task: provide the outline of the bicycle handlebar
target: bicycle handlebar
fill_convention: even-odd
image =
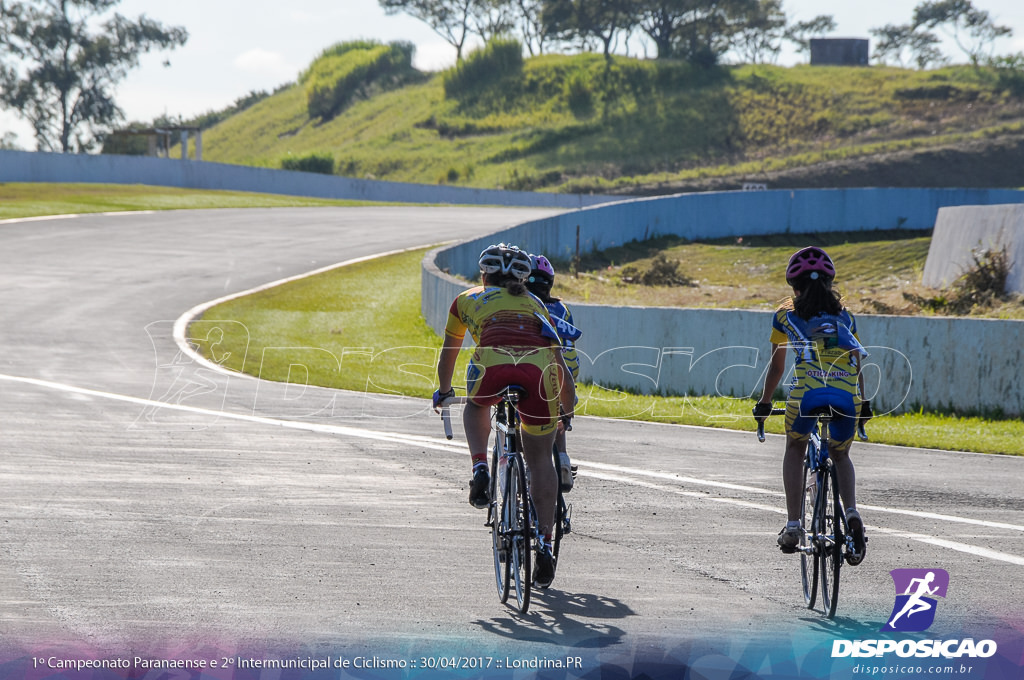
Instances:
[[[446,438],[450,440],[454,438],[451,422],[450,409],[450,405],[455,404],[463,404],[467,402],[467,397],[463,396],[457,396],[448,398],[442,401],[440,405],[441,409],[440,414]]]
[[[764,425],[766,418],[762,418],[757,420],[757,436],[759,441],[763,443],[765,439]],[[785,415],[786,411],[785,409],[772,409],[770,415]]]
[[[858,438],[863,441],[868,441],[868,437],[865,428],[865,421],[859,418],[858,418],[856,430]],[[758,419],[757,432],[758,439],[762,444],[765,440],[764,425],[766,418]],[[772,409],[771,416],[787,414],[785,409]]]

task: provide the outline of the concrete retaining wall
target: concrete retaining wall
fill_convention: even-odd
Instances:
[[[448,274],[475,277],[479,252],[490,243],[505,240],[532,251],[566,257],[574,253],[578,225],[581,250],[604,247],[659,234],[677,234],[693,239],[778,233],[807,233],[895,228],[932,229],[940,207],[962,203],[1024,203],[1024,192],[996,190],[855,189],[814,191],[723,192],[623,202],[571,212],[525,224],[475,240],[430,252],[423,261],[423,313],[429,324],[441,333],[451,301],[466,286]],[[741,397],[759,393],[768,360],[771,313],[741,310],[613,307],[573,304],[571,308],[584,335],[579,344],[582,379],[648,393],[717,395]],[[1024,382],[1016,380],[1024,322],[989,320],[865,315],[858,317],[860,336],[871,352],[865,371],[868,395],[872,395],[880,412],[915,408],[1000,409],[1009,414],[1024,414]]]
[[[154,185],[199,189],[243,191],[334,199],[436,204],[512,205],[534,207],[576,208],[617,200],[610,196],[556,194],[494,190],[356,179],[319,174],[176,159],[110,155],[69,154],[0,150],[0,182],[71,182]]]
[[[986,206],[967,206],[943,208],[939,211],[923,275],[923,285],[938,288],[949,285],[974,265],[974,253],[994,249],[1006,248],[1010,266],[1005,288],[1006,292],[1024,292],[1024,204]]]

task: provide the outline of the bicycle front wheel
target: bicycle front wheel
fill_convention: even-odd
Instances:
[[[818,533],[818,528],[815,524],[815,515],[814,511],[817,497],[816,473],[812,471],[805,465],[804,469],[803,492],[801,514],[801,524],[805,528],[799,545],[801,566],[801,577],[803,593],[807,607],[813,608],[816,600],[819,572],[819,567],[817,555],[814,551],[815,542],[813,537]]]
[[[826,472],[821,477],[823,487],[821,524],[822,528],[820,562],[821,560],[821,587],[823,608],[828,618],[834,618],[838,600],[840,569],[843,561],[842,554],[842,547],[845,541],[842,524],[842,510],[838,491],[837,472],[831,460],[826,460]]]
[[[530,602],[532,543],[533,531],[525,470],[520,457],[511,457],[508,463],[508,479],[507,518],[509,523],[508,544],[508,560],[518,608],[521,613],[526,613]]]
[[[552,555],[555,567],[557,572],[558,561],[561,543],[563,536],[571,531],[569,512],[569,507],[566,502],[561,487],[557,492],[555,509],[556,513],[553,527],[552,548]],[[559,461],[557,448],[553,448],[553,454],[556,473],[559,470]]]

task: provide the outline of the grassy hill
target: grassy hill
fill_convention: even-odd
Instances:
[[[1018,161],[1024,148],[1024,72],[962,65],[927,72],[883,67],[742,66],[701,69],[683,62],[615,58],[610,66],[599,54],[549,55],[523,60],[498,60],[493,50],[472,54],[459,69],[369,83],[343,95],[344,105],[328,115],[312,115],[310,87],[301,80],[203,132],[204,160],[269,167],[311,154],[330,155],[336,174],[389,180],[534,190],[645,194],[735,188],[747,181],[766,182],[772,187],[858,186],[1023,186],[1024,165]],[[341,84],[346,73],[331,71]]]

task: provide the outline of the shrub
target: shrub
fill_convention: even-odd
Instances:
[[[287,157],[281,160],[281,165],[282,169],[333,175],[335,162],[332,154],[325,152],[314,152],[308,155],[297,157]]]
[[[414,47],[409,43],[398,42],[387,45],[365,41],[353,43],[341,43],[324,51],[299,78],[305,87],[309,117],[327,120],[334,117],[357,97],[367,97],[375,85],[386,89],[407,82],[416,73],[411,64]]]
[[[1020,52],[993,58],[989,61],[989,65],[994,68],[997,78],[998,87],[1009,92],[1015,96],[1024,96],[1024,53]]]
[[[645,286],[678,286],[693,285],[692,280],[679,271],[680,261],[675,259],[670,259],[663,253],[658,253],[651,261],[647,269],[636,265],[628,265],[622,268],[621,274],[623,281],[638,283]]]
[[[976,250],[972,252],[973,265],[966,270],[952,285],[946,293],[929,298],[907,292],[903,294],[903,298],[924,309],[939,313],[947,313],[955,315],[965,315],[977,310],[989,308],[1006,299],[1005,285],[1012,264],[1009,259],[1006,247],[996,249]]]
[[[593,116],[595,109],[594,95],[588,78],[582,73],[576,72],[566,81],[565,94],[569,109],[576,118],[583,119]]]
[[[444,73],[443,82],[446,97],[455,98],[471,96],[491,87],[500,87],[500,81],[509,77],[521,75],[523,68],[522,44],[518,40],[510,38],[495,38],[486,44],[484,48],[471,53],[458,64]]]
[[[967,270],[957,282],[957,287],[966,295],[978,301],[990,301],[994,299],[1001,299],[1005,294],[1005,287],[1011,265],[1005,246],[999,249],[990,249],[972,252],[974,265]]]

